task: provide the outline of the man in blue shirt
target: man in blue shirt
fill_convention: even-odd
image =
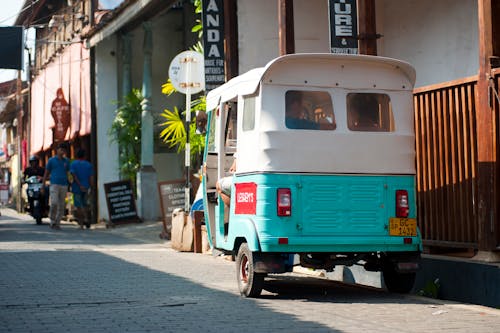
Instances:
[[[81,149],[77,151],[77,159],[71,163],[70,170],[73,177],[72,190],[75,209],[75,214],[81,229],[84,225],[88,228],[90,228],[90,213],[88,201],[88,194],[93,182],[93,167],[91,163],[84,159],[85,155],[85,150]]]
[[[66,153],[66,146],[62,143],[57,146],[56,155],[52,157],[48,160],[42,182],[43,183],[50,177],[50,211],[49,215],[50,219],[50,227],[53,229],[60,229],[60,222],[65,210],[65,202],[68,185],[68,174],[70,165],[70,161],[65,157]],[[43,186],[41,191],[44,191]]]

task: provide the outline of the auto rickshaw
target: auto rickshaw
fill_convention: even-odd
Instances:
[[[235,256],[236,274],[241,295],[248,297],[260,296],[267,274],[291,272],[295,265],[331,271],[338,265],[362,264],[367,271],[381,271],[388,291],[409,292],[413,286],[422,248],[422,244],[416,218],[414,122],[412,89],[415,81],[415,69],[403,61],[381,57],[358,55],[312,54],[292,54],[276,58],[262,68],[254,69],[231,80],[207,94],[208,124],[204,156],[203,199],[208,236],[211,247]],[[225,204],[217,190],[217,182],[225,177],[231,177],[229,205]],[[236,154],[236,172],[227,174]]]

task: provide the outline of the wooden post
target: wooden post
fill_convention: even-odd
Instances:
[[[225,46],[225,65],[226,81],[238,75],[239,70],[238,65],[239,61],[238,48],[238,32],[237,13],[237,9],[236,0],[224,0],[224,24],[225,36],[224,40]]]
[[[278,11],[279,33],[279,54],[283,55],[295,53],[294,34],[293,0],[278,0]]]
[[[358,0],[358,16],[359,52],[360,54],[373,55],[377,55],[377,44],[376,21],[375,4],[375,0]]]
[[[196,253],[202,253],[202,236],[201,227],[204,217],[204,212],[202,211],[194,211],[193,218],[194,219],[193,224],[193,252]]]
[[[495,226],[497,223],[495,178],[496,178],[495,124],[495,116],[492,109],[490,95],[491,91],[489,86],[491,69],[490,60],[493,51],[492,28],[492,0],[478,0],[479,50],[479,70],[477,91],[476,112],[477,148],[478,158],[477,189],[478,196],[477,203],[478,243],[478,247],[480,251],[491,251],[496,248],[495,233]]]
[[[23,136],[23,104],[22,85],[21,70],[18,70],[18,73],[16,85],[17,119],[17,136],[16,140],[17,154],[17,164],[15,167],[18,173],[17,182],[16,194],[17,198],[16,203],[16,208],[18,212],[22,212],[23,206],[21,201],[22,197],[22,176],[23,172],[22,167],[22,149],[21,145]]]

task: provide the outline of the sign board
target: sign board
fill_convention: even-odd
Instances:
[[[358,54],[357,23],[357,13],[356,0],[329,0],[330,41],[330,45],[331,53],[354,54]]]
[[[171,62],[169,68],[169,77],[174,87],[181,93],[186,94],[189,87],[189,93],[195,94],[205,89],[203,54],[193,51],[184,51],[177,55]]]
[[[108,208],[109,218],[112,224],[116,224],[125,223],[140,222],[137,212],[135,203],[135,199],[132,187],[131,180],[121,181],[104,184],[105,194]]]
[[[0,27],[0,45],[2,46],[2,50],[0,53],[0,68],[4,69],[8,69],[23,70],[24,40],[24,28],[21,26],[11,26],[9,27]]]
[[[224,7],[223,0],[206,0],[202,2],[203,6],[202,18],[203,28],[203,38],[205,65],[205,89],[207,92],[225,83],[225,77],[224,62],[225,58],[224,49]]]
[[[171,224],[172,212],[177,208],[184,208],[185,204],[185,180],[181,179],[179,180],[167,181],[158,183],[158,188],[160,199],[160,204],[162,212],[163,219],[168,228],[171,228]]]
[[[51,114],[54,120],[53,137],[54,141],[57,142],[65,141],[66,134],[70,125],[71,118],[70,107],[68,103],[65,99],[64,94],[62,88],[57,89],[56,97],[53,101],[51,107]]]

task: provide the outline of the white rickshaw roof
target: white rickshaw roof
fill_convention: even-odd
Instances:
[[[395,81],[393,76],[386,81],[380,82],[381,77],[377,77],[377,87],[383,89],[412,90],[416,77],[415,69],[409,64],[403,61],[385,57],[364,55],[352,55],[321,53],[301,53],[285,55],[274,59],[268,63],[263,67],[253,69],[232,79],[221,86],[210,91],[207,95],[207,110],[215,109],[221,101],[227,101],[239,95],[247,95],[255,93],[259,86],[265,79],[271,75],[286,76],[287,80],[282,82],[277,82],[277,78],[273,77],[274,81],[265,82],[271,84],[290,84],[287,74],[289,73],[291,68],[299,68],[301,62],[305,67],[309,66],[313,63],[324,65],[336,64],[338,66],[345,66],[358,65],[385,68],[384,73],[389,70],[396,71],[398,76],[407,82]],[[308,82],[312,86],[331,86],[331,75],[324,75],[316,82]],[[359,85],[359,78],[350,81],[345,79],[341,87],[348,88],[361,88]]]
[[[233,100],[239,96],[252,95],[260,90],[261,97],[256,110],[254,130],[239,131],[241,124],[239,121],[237,146],[238,156],[238,173],[271,172],[355,173],[400,174],[415,174],[415,158],[412,92],[415,79],[415,71],[412,66],[405,62],[383,57],[359,55],[313,54],[293,54],[276,58],[264,67],[255,69],[232,79],[223,85],[209,92],[207,96],[207,110],[214,110],[222,102]],[[337,127],[334,131],[291,130],[285,127],[285,90],[306,90],[317,89],[331,92],[338,91],[338,100],[336,117]],[[348,130],[347,123],[346,104],[340,103],[340,97],[352,91],[386,92],[391,94],[391,100],[394,110],[395,130],[390,132],[356,132]]]

